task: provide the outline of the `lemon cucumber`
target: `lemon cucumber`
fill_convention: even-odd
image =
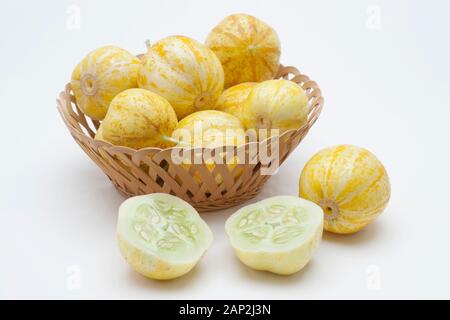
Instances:
[[[241,208],[227,220],[225,228],[238,257],[246,265],[257,270],[262,270],[284,275],[295,273],[304,267],[309,261],[314,250],[321,241],[323,225],[323,212],[321,208],[312,202],[293,196],[276,196]]]
[[[157,193],[153,194],[133,197],[125,201],[120,207],[117,228],[117,236],[120,250],[123,256],[133,269],[147,277],[155,279],[170,279],[178,277],[188,272],[195,266],[212,242],[212,233],[208,226],[200,217],[197,211],[185,201],[169,194]]]

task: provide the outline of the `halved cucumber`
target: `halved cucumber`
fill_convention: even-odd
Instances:
[[[225,228],[238,257],[246,265],[257,270],[269,271],[278,274],[286,275],[294,273],[302,269],[309,261],[314,250],[322,238],[324,212],[321,207],[311,202],[295,196],[276,196],[241,208],[227,220]]]
[[[119,214],[117,228],[117,238],[122,255],[132,268],[146,277],[163,280],[179,277],[190,271],[196,264],[212,242],[212,232],[193,207],[180,198],[165,193],[155,193],[153,194],[133,197],[123,202],[119,209]]]

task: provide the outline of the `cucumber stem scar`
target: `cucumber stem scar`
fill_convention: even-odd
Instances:
[[[150,49],[151,47],[151,43],[149,39],[146,39],[145,41],[145,45],[147,49]]]
[[[340,211],[338,206],[334,200],[324,199],[319,202],[319,204],[322,208],[324,212],[324,218],[331,221],[337,219],[340,213]]]
[[[266,129],[270,130],[272,128],[272,124],[271,120],[263,116],[258,116],[257,121],[257,125],[255,126],[259,129]]]
[[[176,139],[175,138],[164,135],[160,135],[162,140],[186,147],[191,147],[191,144],[187,143],[187,142]]]
[[[96,94],[98,90],[98,83],[94,75],[93,75],[89,73],[84,73],[81,78],[80,81],[80,88],[83,93],[88,96],[92,96]]]
[[[201,109],[205,106],[208,105],[211,100],[211,94],[208,92],[203,92],[197,96],[194,102],[194,107],[197,109]]]

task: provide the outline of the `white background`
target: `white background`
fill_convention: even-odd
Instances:
[[[167,299],[245,298],[249,299],[370,298],[450,298],[450,231],[449,179],[450,55],[450,1],[247,1],[128,1],[3,1],[0,13],[0,116],[1,149],[0,214],[0,298],[120,298]],[[107,44],[115,44],[136,53],[144,51],[144,39],[155,41],[170,34],[184,34],[203,41],[211,28],[227,15],[236,12],[246,12],[265,20],[276,29],[282,42],[282,63],[296,66],[319,83],[325,96],[325,107],[319,120],[299,147],[269,181],[257,199],[280,194],[297,195],[299,175],[304,164],[316,151],[332,145],[350,143],[368,148],[383,161],[391,178],[392,196],[389,206],[379,219],[362,232],[349,236],[326,235],[310,264],[297,275],[282,277],[248,269],[236,259],[224,232],[224,221],[236,208],[202,215],[214,232],[214,244],[192,273],[173,281],[159,282],[146,279],[133,272],[121,258],[115,240],[115,225],[118,206],[123,200],[104,175],[73,141],[56,110],[55,98],[69,80],[73,67],[92,49]],[[78,8],[80,12],[79,29],[72,18]]]

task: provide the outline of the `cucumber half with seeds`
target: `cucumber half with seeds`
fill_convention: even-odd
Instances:
[[[288,275],[301,270],[309,261],[314,250],[318,245],[322,237],[324,213],[321,207],[311,202],[295,196],[276,196],[241,208],[227,220],[225,228],[238,257],[246,265],[257,270],[269,271],[277,274]]]
[[[147,277],[160,280],[176,278],[189,272],[196,264],[212,242],[212,232],[193,207],[180,198],[168,194],[156,193],[154,194],[133,197],[123,202],[119,209],[119,214],[117,228],[117,237],[121,254],[134,270]]]

